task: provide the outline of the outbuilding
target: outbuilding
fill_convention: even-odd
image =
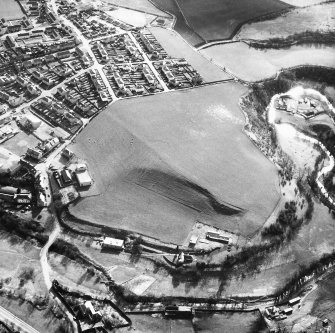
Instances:
[[[294,298],[288,301],[288,304],[291,305],[291,306],[299,303],[301,299],[300,297],[295,297],[297,298]]]
[[[87,187],[91,185],[92,185],[92,179],[89,174],[87,170],[86,170],[82,172],[77,172],[75,173],[78,183],[80,187]]]
[[[113,249],[117,250],[122,251],[124,247],[124,240],[109,237],[105,237],[104,242],[103,240],[102,248],[106,248]]]

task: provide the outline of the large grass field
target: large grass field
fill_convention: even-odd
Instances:
[[[14,0],[0,0],[0,18],[11,19],[15,19],[23,17],[24,15],[18,3]]]
[[[311,6],[322,3],[326,2],[330,2],[327,0],[283,0],[283,2],[284,2],[291,5],[299,7]]]
[[[240,313],[227,313],[197,313],[193,320],[181,319],[174,319],[172,320],[150,315],[130,315],[132,322],[132,331],[136,333],[155,333],[159,332],[164,333],[226,333],[262,333],[264,328],[260,313],[256,312]],[[125,333],[129,331],[129,328],[120,329],[120,333]]]
[[[207,42],[211,41],[231,38],[241,24],[266,14],[279,12],[290,7],[285,3],[278,0],[209,0],[205,1],[201,0],[176,0],[189,26]]]
[[[332,31],[335,27],[335,3],[327,3],[325,4],[303,8],[297,8],[285,14],[274,19],[256,22],[252,22],[243,26],[240,31],[235,37],[241,39],[264,40],[275,38],[284,38],[299,33],[303,33],[306,31]]]
[[[239,97],[247,90],[242,86],[232,82],[219,85],[140,98],[118,101],[105,111],[83,130],[70,148],[81,158],[86,160],[101,194],[84,198],[70,208],[73,214],[93,222],[135,231],[176,243],[181,243],[186,237],[196,220],[247,235],[252,233],[260,227],[271,213],[278,199],[277,172],[274,166],[260,153],[243,132],[244,118],[238,106]]]
[[[335,67],[335,50],[332,46],[309,45],[293,46],[287,49],[281,49],[257,50],[242,42],[213,46],[202,50],[199,52],[215,63],[227,68],[238,77],[244,80],[251,81],[263,80],[275,75],[279,69],[303,65],[318,65],[331,67]]]
[[[171,57],[180,58],[185,58],[187,62],[191,64],[194,69],[196,69],[203,78],[205,82],[210,82],[229,79],[232,77],[226,73],[217,66],[212,63],[201,54],[193,49],[190,45],[183,40],[175,31],[171,30],[164,29],[159,27],[153,27],[149,29],[166,51]]]

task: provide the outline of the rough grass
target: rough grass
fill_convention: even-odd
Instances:
[[[242,42],[237,43],[223,44],[209,47],[200,51],[206,58],[211,59],[217,64],[228,69],[239,78],[248,81],[256,81],[268,79],[276,74],[280,69],[285,68],[303,65],[307,65],[335,67],[335,49],[329,46],[320,47],[317,45],[308,45],[295,46],[285,49],[275,50],[277,49],[261,50],[255,49]]]
[[[183,241],[197,220],[225,229],[246,234],[252,233],[262,225],[273,209],[278,199],[276,169],[255,147],[243,132],[244,118],[238,106],[238,98],[245,92],[245,88],[236,84],[226,84],[121,101],[114,104],[91,123],[77,138],[75,144],[70,147],[81,158],[85,159],[100,191],[98,195],[84,198],[70,209],[73,214],[91,221],[146,234],[167,241],[178,243]]]
[[[21,9],[21,8],[18,3],[14,0],[0,0],[0,6],[1,10],[0,14],[0,18],[11,19],[18,19],[23,17],[25,15],[24,14]]]
[[[333,3],[320,4],[322,5],[303,8],[297,8],[286,14],[273,19],[256,22],[252,22],[243,26],[236,37],[241,39],[264,40],[274,38],[286,38],[289,36],[299,33],[303,33],[307,31],[330,31],[334,29],[335,21],[335,17],[329,14],[335,12],[335,4]]]

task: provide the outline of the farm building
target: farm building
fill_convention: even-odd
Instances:
[[[285,309],[284,308],[283,312],[285,315],[289,315],[292,314],[293,310],[291,307],[289,307]]]
[[[229,244],[230,242],[230,238],[225,236],[220,235],[219,233],[213,232],[207,232],[206,234],[206,238],[213,241],[222,242],[222,243]]]
[[[196,235],[192,235],[189,241],[189,245],[191,246],[195,246],[198,240],[198,236]]]
[[[291,306],[299,303],[301,299],[300,297],[295,297],[297,298],[294,298],[290,300],[289,300],[288,304],[291,305]]]
[[[105,248],[113,249],[122,251],[124,247],[124,241],[122,240],[109,237],[106,237],[103,242],[102,247]]]
[[[92,185],[92,179],[89,174],[87,170],[78,172],[78,169],[75,174],[80,187],[86,187]]]
[[[174,305],[172,306],[167,306],[165,309],[165,316],[170,317],[182,317],[186,318],[194,316],[193,315],[193,311],[192,307],[186,306],[178,306]]]

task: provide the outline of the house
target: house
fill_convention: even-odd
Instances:
[[[10,113],[6,113],[1,115],[0,116],[0,126],[5,124],[11,121],[11,115]]]
[[[30,83],[29,85],[28,83],[27,89],[30,94],[35,95],[39,95],[41,92],[39,88],[34,84]]]
[[[1,90],[0,91],[0,99],[1,99],[8,102],[8,101],[10,97],[7,93]]]
[[[46,62],[51,62],[55,60],[55,58],[53,54],[48,54],[50,55],[46,55],[44,59],[45,59]]]
[[[29,82],[30,81],[25,78],[21,76],[18,76],[16,80],[17,83],[22,87],[27,87],[29,83]]]
[[[27,156],[32,158],[38,161],[42,159],[43,153],[40,149],[36,148],[28,148],[26,154]]]
[[[146,79],[149,84],[153,85],[155,84],[155,80],[153,76],[150,74],[144,73],[144,75]]]
[[[65,169],[61,171],[61,177],[65,185],[68,185],[72,183],[72,177],[70,171],[67,169]]]
[[[53,138],[46,142],[44,146],[44,150],[45,152],[49,152],[57,146],[60,142],[58,138],[56,137]]]
[[[99,93],[101,101],[106,102],[108,102],[108,97],[106,93],[102,91]]]
[[[53,79],[45,77],[42,79],[42,83],[49,87],[53,85],[55,83]]]
[[[0,79],[0,85],[5,85],[9,84],[13,82],[15,82],[16,78],[15,76],[5,75],[3,76],[1,76]]]
[[[24,98],[23,95],[18,95],[14,94],[16,95],[10,95],[8,101],[9,104],[14,107],[14,106],[18,106],[22,104],[24,102]]]
[[[53,99],[47,96],[43,96],[45,97],[41,98],[40,102],[44,105],[46,106],[50,106],[53,102]]]
[[[143,43],[148,51],[152,53],[153,52],[155,51],[155,47],[153,43],[148,39],[147,35],[146,35],[142,32],[140,32],[140,38]]]
[[[74,154],[72,151],[67,148],[66,148],[62,151],[61,155],[62,153],[62,156],[66,158],[67,159],[73,158],[72,157]]]
[[[7,112],[9,108],[7,104],[0,104],[0,115],[6,113]]]
[[[61,95],[61,96],[65,96],[67,94],[67,90],[62,86],[57,89],[57,93]]]
[[[40,72],[37,70],[33,70],[31,74],[34,78],[40,81],[44,78],[44,75]]]
[[[17,45],[17,44],[13,37],[11,36],[6,36],[6,41],[9,47],[12,48],[16,47]]]
[[[138,84],[136,85],[131,89],[136,93],[141,94],[145,93],[143,92],[145,91],[143,86]]]
[[[67,77],[71,75],[73,72],[73,70],[69,67],[64,67],[66,68],[62,68],[57,74],[63,77]]]
[[[124,247],[124,241],[120,239],[117,239],[109,237],[105,237],[105,238],[102,244],[102,248],[106,248],[111,249],[122,251]]]
[[[79,96],[76,96],[72,94],[69,92],[68,91],[65,95],[65,99],[69,102],[73,104],[77,103],[79,99]]]

